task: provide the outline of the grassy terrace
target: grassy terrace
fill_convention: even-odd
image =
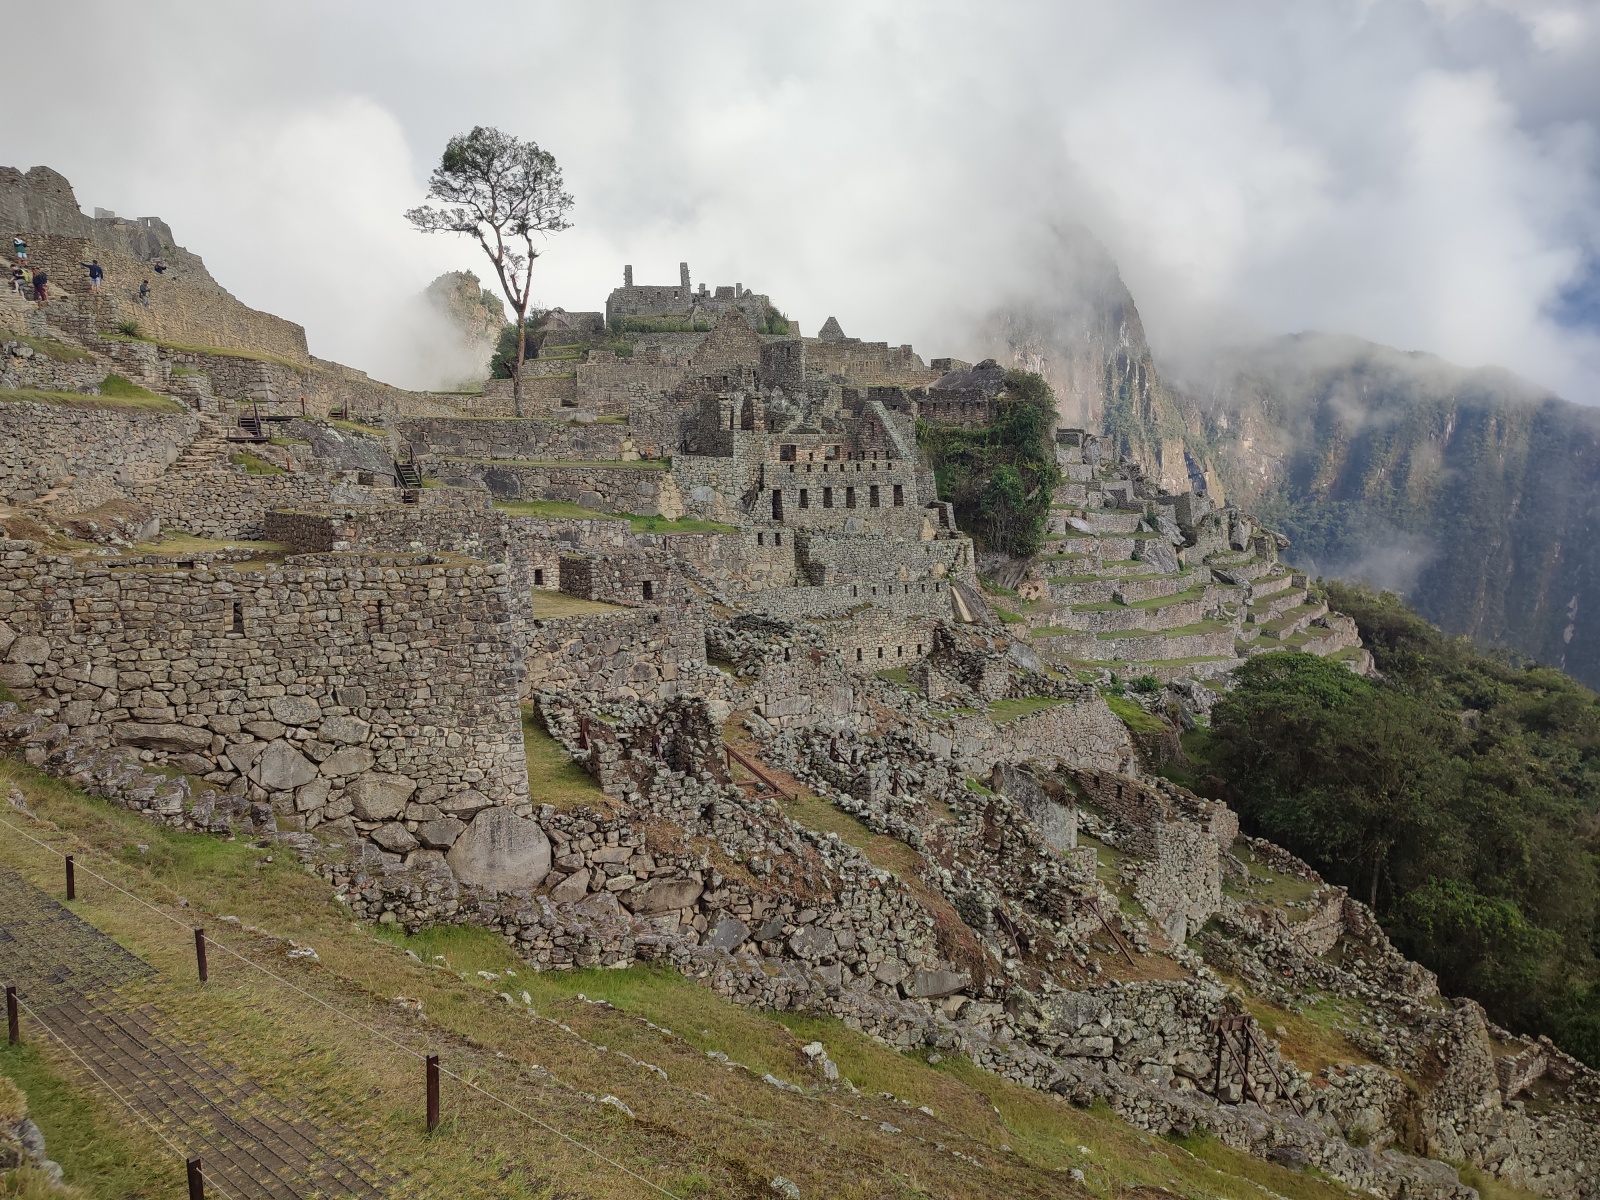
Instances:
[[[223,540],[202,538],[180,533],[164,533],[156,540],[139,545],[126,552],[129,556],[160,556],[185,557],[203,553],[242,549],[251,551],[263,558],[282,557],[290,548],[282,543],[263,540]]]
[[[1158,610],[1172,605],[1204,600],[1207,587],[1203,584],[1172,595],[1154,597],[1125,604],[1114,602],[1099,602],[1079,604],[1071,606],[1072,612],[1105,612],[1129,609]]]
[[[0,340],[14,340],[31,348],[36,353],[58,362],[91,362],[93,357],[84,351],[49,338],[43,338],[5,330],[0,336]]]
[[[524,704],[522,721],[529,780],[530,797],[535,804],[552,804],[561,812],[584,806],[609,811],[610,803],[598,784],[581,766],[571,760],[562,746],[546,731],[532,704]]]
[[[1103,697],[1111,710],[1132,732],[1159,733],[1166,731],[1165,723],[1125,696],[1105,692]]]
[[[998,725],[1029,716],[1045,710],[1069,702],[1063,699],[1047,697],[1026,697],[1015,699],[993,700],[986,709],[987,714],[992,722]]]
[[[377,438],[387,438],[387,433],[384,429],[345,419],[336,419],[330,418],[327,424],[344,431]]]
[[[1211,633],[1223,631],[1230,627],[1225,623],[1215,620],[1207,620],[1169,629],[1148,631],[1140,630],[1118,631],[1095,635],[1101,640],[1112,640],[1141,637],[1178,637]]]
[[[261,351],[249,351],[232,348],[188,345],[168,342],[148,337],[101,333],[100,339],[110,341],[141,341],[150,343],[171,351],[218,356],[256,361],[271,362],[298,370],[305,370],[308,363]],[[387,386],[376,381],[372,382],[378,386]]]
[[[180,413],[188,411],[181,403],[168,397],[163,397],[123,380],[124,387],[102,385],[102,394],[97,396],[66,392],[32,389],[0,389],[0,403],[29,403],[88,410],[139,411],[166,413]]]

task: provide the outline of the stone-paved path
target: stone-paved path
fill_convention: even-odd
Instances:
[[[5,897],[0,926],[0,981],[14,984],[31,1011],[101,1077],[98,1081],[72,1062],[91,1088],[109,1086],[185,1153],[202,1157],[210,1190],[239,1200],[354,1196],[379,1200],[394,1182],[390,1175],[340,1143],[347,1139],[338,1128],[318,1127],[236,1071],[208,1060],[198,1049],[174,1040],[162,1031],[169,1024],[157,1008],[127,1000],[117,989],[155,974],[155,969],[14,873],[0,867],[0,896]],[[34,1023],[32,1037],[42,1036]]]

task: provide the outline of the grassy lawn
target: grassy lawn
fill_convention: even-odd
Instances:
[[[1044,697],[1023,697],[1025,698],[997,700],[991,702],[986,710],[992,722],[997,725],[1028,716],[1052,707],[1067,703],[1064,699]]]
[[[179,557],[201,553],[238,549],[246,549],[258,553],[263,557],[280,556],[288,552],[289,547],[282,543],[263,540],[222,540],[202,538],[180,533],[164,533],[156,540],[135,546],[126,553],[134,556],[157,555]]]
[[[571,760],[562,746],[546,730],[536,713],[532,704],[523,706],[523,729],[531,799],[536,804],[551,804],[563,812],[585,805],[596,808],[609,808],[609,802],[597,783],[582,767]]]
[[[494,501],[494,507],[512,516],[535,517],[549,519],[622,520],[631,519],[626,515],[616,515],[570,503],[554,501]]]
[[[99,396],[33,389],[0,389],[0,403],[30,403],[91,410],[142,411],[165,413],[179,413],[188,411],[181,403],[171,398],[159,396],[129,383],[129,386],[137,394],[121,394],[105,391]]]
[[[707,988],[658,967],[537,973],[515,958],[503,938],[485,929],[450,926],[408,936],[392,928],[352,926],[322,881],[302,871],[286,853],[165,830],[4,759],[0,785],[20,787],[40,821],[0,813],[188,924],[205,920],[216,937],[305,989],[298,994],[217,949],[209,985],[195,982],[188,934],[81,872],[76,912],[158,967],[159,975],[126,987],[213,1060],[322,1121],[333,1114],[354,1146],[406,1180],[405,1193],[526,1199],[564,1195],[616,1198],[643,1195],[637,1182],[446,1078],[443,1127],[429,1138],[420,1131],[420,1067],[416,1060],[348,1023],[321,1003],[424,1052],[682,1197],[762,1194],[775,1174],[795,1180],[804,1196],[1045,1199],[1071,1187],[1059,1172],[1081,1168],[1090,1193],[1111,1200],[1133,1186],[1159,1187],[1188,1200],[1260,1200],[1262,1189],[1291,1200],[1335,1200],[1350,1194],[1319,1180],[1200,1141],[1173,1143],[1135,1131],[1101,1107],[1085,1110],[986,1073],[959,1058],[930,1063],[926,1051],[900,1054],[829,1017],[804,1013],[771,1014],[722,1001]],[[182,1165],[165,1147],[146,1148],[129,1121],[40,1045],[0,1053],[0,1066],[27,1089],[52,1153],[86,1194],[99,1198],[181,1196]],[[39,886],[58,889],[60,860],[19,837],[0,839],[0,860]],[[859,1091],[818,1092],[798,1047],[819,1039]],[[244,930],[251,924],[317,949],[316,962],[286,960],[283,944]],[[763,1072],[799,1085],[806,1095],[762,1083]],[[619,1098],[634,1115],[594,1101],[607,1095]],[[395,1003],[421,1004],[426,1022]]]
[[[329,418],[327,423],[331,426],[349,432],[380,439],[387,439],[387,433],[384,429],[349,420]]]

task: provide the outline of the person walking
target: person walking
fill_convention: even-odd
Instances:
[[[48,277],[46,271],[42,267],[34,269],[32,276],[32,284],[36,306],[42,308],[47,298]]]
[[[11,268],[10,277],[11,289],[20,295],[23,290],[27,285],[28,281],[27,273],[19,262]]]
[[[13,239],[14,253],[15,257],[21,262],[25,262],[27,258],[27,244],[21,234],[16,234]]]
[[[89,263],[80,264],[88,269],[90,289],[92,293],[98,293],[101,289],[104,278],[104,271],[96,258]]]
[[[141,305],[147,308],[149,307],[149,298],[150,290],[148,278],[141,281],[138,291],[138,298]]]

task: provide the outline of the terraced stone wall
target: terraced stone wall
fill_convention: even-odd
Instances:
[[[67,481],[101,476],[121,485],[158,477],[194,438],[200,423],[193,413],[166,413],[73,407],[28,403],[4,403],[0,405],[0,498],[13,505],[24,504]]]
[[[529,697],[548,690],[592,693],[602,698],[669,699],[680,694],[680,684],[693,676],[696,695],[706,689],[704,617],[697,606],[662,609],[618,609],[611,612],[532,620],[521,690]]]
[[[0,543],[0,679],[38,713],[54,714],[67,728],[102,727],[108,740],[140,748],[276,813],[280,825],[302,828],[344,819],[391,851],[412,839],[397,819],[411,802],[469,818],[481,808],[511,805],[529,811],[518,692],[519,656],[506,606],[506,568],[456,556],[309,556],[278,565],[205,556],[184,567],[167,558],[82,560],[38,555],[33,543]]]
[[[627,426],[605,423],[579,423],[566,420],[542,418],[509,419],[479,418],[417,418],[400,421],[398,428],[399,436],[417,458],[479,459],[488,460],[578,460],[619,461],[638,456]]]

